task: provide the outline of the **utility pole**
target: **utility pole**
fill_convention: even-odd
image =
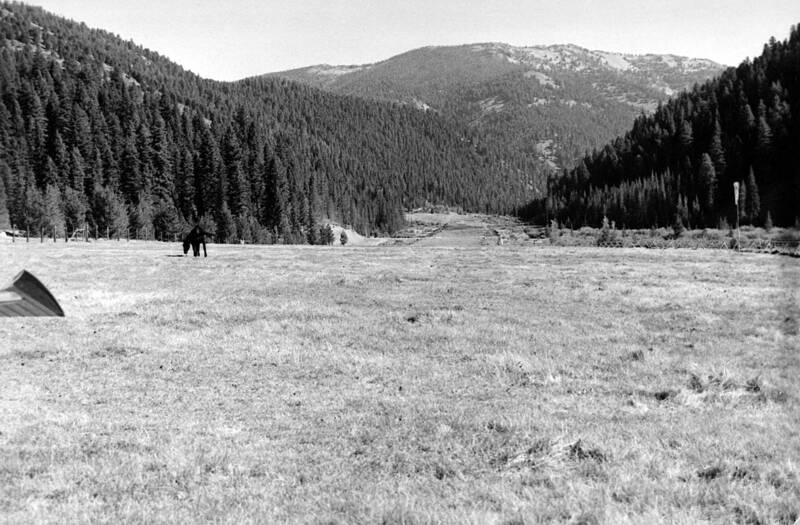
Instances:
[[[737,240],[737,250],[741,250],[740,241],[740,228],[739,221],[740,223],[739,202],[739,192],[740,182],[733,182],[734,192],[734,198],[736,209],[736,218]]]

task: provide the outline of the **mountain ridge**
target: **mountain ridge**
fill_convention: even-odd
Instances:
[[[685,57],[673,54],[631,54],[587,49],[571,44],[520,46],[494,42],[448,46],[428,46],[411,50],[372,64],[354,65],[333,65],[321,64],[263,75],[289,79],[339,94],[410,105],[424,110],[435,111],[497,136],[497,140],[538,156],[555,167],[568,167],[587,151],[621,134],[642,111],[651,112],[670,97],[722,72],[726,67],[708,59]]]
[[[528,57],[536,57],[545,62],[548,57],[547,53],[556,53],[552,57],[557,56],[558,52],[573,51],[592,55],[603,60],[611,69],[623,69],[636,68],[636,64],[620,64],[619,59],[627,62],[630,58],[637,62],[646,59],[660,59],[668,66],[674,66],[675,61],[681,65],[686,62],[694,66],[690,69],[713,68],[725,68],[730,66],[705,58],[691,57],[669,53],[630,53],[586,48],[575,44],[517,45],[490,41],[456,45],[434,45],[424,46],[407,51],[379,61],[361,64],[336,64],[322,63],[273,72],[265,73],[267,76],[312,70],[316,73],[335,76],[352,72],[368,69],[396,58],[416,51],[455,48],[471,47],[476,50],[483,50],[488,48],[492,50],[505,53],[510,62],[517,60],[514,56],[520,53],[528,53]]]

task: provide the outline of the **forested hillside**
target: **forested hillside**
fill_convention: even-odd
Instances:
[[[457,46],[434,46],[413,50],[374,64],[358,66],[317,66],[270,74],[316,86],[335,93],[377,100],[396,101],[438,113],[467,125],[492,138],[499,149],[503,147],[538,158],[554,166],[571,168],[583,155],[626,131],[639,114],[655,110],[659,102],[721,73],[723,66],[708,60],[666,55],[633,55],[590,50],[572,45],[518,47],[498,42]]]
[[[574,226],[599,225],[604,215],[618,224],[633,227],[665,226],[679,222],[685,226],[708,227],[735,223],[734,182],[740,182],[739,210],[742,224],[794,225],[800,218],[800,32],[793,26],[789,39],[780,43],[772,38],[758,58],[727,70],[719,77],[681,95],[658,108],[654,115],[638,118],[628,133],[584,158],[578,167],[549,182],[547,198],[532,203],[528,213],[540,220],[556,219]]]
[[[141,235],[170,238],[197,218],[222,241],[275,242],[314,242],[321,218],[350,224],[363,233],[394,230],[401,224],[403,209],[427,203],[461,206],[465,209],[506,213],[529,201],[536,168],[522,156],[494,150],[474,132],[434,115],[406,107],[337,96],[282,80],[254,79],[229,84],[204,80],[151,51],[111,35],[21,4],[0,3],[0,227],[71,231],[83,224],[118,233],[130,230]]]

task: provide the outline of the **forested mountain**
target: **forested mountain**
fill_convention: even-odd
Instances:
[[[537,181],[536,167],[521,154],[495,149],[472,130],[437,115],[408,107],[339,96],[278,79],[251,79],[230,84],[201,79],[154,52],[117,37],[18,3],[0,3],[0,228],[11,223],[22,229],[71,230],[85,223],[103,230],[171,237],[196,217],[222,241],[243,239],[249,242],[314,242],[320,218],[350,224],[363,233],[394,230],[401,224],[403,209],[427,202],[460,206],[468,210],[511,212],[532,197],[532,182]]]
[[[659,107],[653,115],[638,118],[629,132],[584,158],[576,168],[549,182],[548,198],[532,203],[530,214],[540,219],[554,219],[575,225],[599,225],[604,215],[618,224],[633,227],[665,226],[679,222],[695,227],[715,227],[722,223],[735,224],[734,182],[740,182],[740,216],[743,223],[791,225],[800,219],[800,32],[792,26],[790,38],[782,43],[771,38],[760,57],[727,70],[719,77],[682,94]]]
[[[408,52],[375,64],[359,66],[316,66],[268,75],[291,79],[338,93],[371,99],[395,101],[438,113],[468,125],[493,138],[496,142],[547,161],[551,166],[570,167],[587,152],[625,132],[636,117],[644,111],[651,112],[670,96],[711,78],[723,70],[723,66],[706,60],[666,55],[632,55],[589,50],[572,45],[516,47],[505,44],[491,43],[446,47],[428,47]]]

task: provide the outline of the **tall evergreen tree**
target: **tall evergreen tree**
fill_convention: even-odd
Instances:
[[[721,127],[718,119],[715,119],[713,131],[709,146],[709,155],[714,165],[715,171],[718,177],[723,177],[726,166],[725,153],[722,144],[722,136]]]
[[[137,203],[139,193],[143,188],[141,174],[139,168],[139,160],[135,134],[131,132],[125,139],[121,156],[120,175],[120,182],[119,186],[125,201],[133,204]]]
[[[174,188],[174,180],[172,148],[169,142],[165,120],[157,114],[151,137],[152,141],[151,149],[152,153],[153,185],[152,193],[156,200],[164,201],[172,199]]]
[[[7,229],[11,227],[10,215],[8,209],[7,202],[7,196],[3,179],[4,177],[0,176],[0,229]]]
[[[68,174],[68,187],[80,191],[82,195],[85,192],[86,184],[85,162],[78,148],[73,148],[71,153]]]
[[[230,210],[227,203],[223,203],[216,221],[217,226],[216,230],[219,243],[235,243],[237,240],[237,227],[235,219]]]
[[[64,236],[65,226],[65,220],[61,195],[60,190],[54,185],[47,185],[44,197],[44,226],[48,234],[58,237]]]
[[[86,217],[88,209],[88,205],[85,197],[82,191],[69,187],[65,187],[62,198],[65,222],[69,233],[83,227],[86,222]]]
[[[761,212],[761,205],[758,186],[756,182],[754,171],[751,167],[744,185],[746,192],[747,199],[743,204],[744,206],[745,214],[752,223],[758,223]]]
[[[701,182],[702,194],[702,200],[701,204],[704,208],[705,220],[707,226],[711,225],[712,221],[716,190],[717,188],[717,178],[713,163],[709,155],[705,152],[701,158],[698,176]]]

